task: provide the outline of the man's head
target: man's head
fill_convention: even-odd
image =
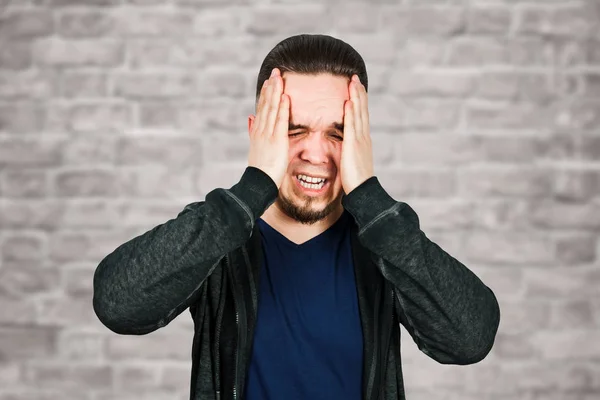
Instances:
[[[339,167],[342,147],[344,111],[344,102],[350,98],[348,85],[353,74],[357,74],[364,86],[368,88],[366,68],[362,57],[348,44],[331,36],[302,34],[288,38],[279,43],[269,52],[261,66],[257,80],[256,105],[258,101],[262,84],[268,78],[272,69],[277,67],[281,72],[284,84],[284,91],[290,98],[289,163],[286,175],[281,185],[276,205],[286,214],[301,223],[312,224],[323,219],[340,207],[343,194]],[[322,192],[309,193],[303,190],[297,178],[298,174],[327,178]],[[256,116],[252,114],[249,118],[249,133]]]

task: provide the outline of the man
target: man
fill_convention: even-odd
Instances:
[[[247,167],[238,183],[228,189],[217,188],[208,193],[205,200],[187,205],[178,216],[125,243],[101,261],[94,276],[94,311],[106,327],[119,334],[146,334],[165,326],[188,307],[196,327],[192,348],[191,399],[404,399],[400,352],[400,323],[405,327],[420,350],[439,363],[464,365],[479,362],[491,351],[501,315],[495,295],[475,274],[426,237],[411,206],[390,197],[374,176],[367,101],[367,75],[362,57],[345,42],[325,35],[297,35],[280,42],[265,58],[258,75],[256,116],[249,116],[250,149]]]

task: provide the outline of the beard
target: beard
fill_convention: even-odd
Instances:
[[[316,209],[314,205],[322,200],[318,197],[314,196],[299,196],[302,198],[299,201],[292,198],[285,195],[280,191],[278,198],[276,200],[280,209],[288,216],[301,223],[307,225],[311,225],[322,220],[336,210],[344,193],[341,191],[339,195],[330,202],[322,209]]]

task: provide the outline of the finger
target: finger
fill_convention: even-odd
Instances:
[[[267,96],[269,85],[269,79],[266,79],[263,83],[260,93],[256,111],[256,116],[253,127],[254,127],[253,132],[259,132],[264,126],[264,120],[263,113],[264,115],[263,109],[267,101]]]
[[[344,108],[344,139],[349,139],[353,136],[354,132],[353,104],[351,100],[346,100]]]
[[[362,83],[359,83],[358,88],[361,105],[360,104],[362,125],[361,134],[364,136],[369,136],[369,123],[368,100],[368,94],[366,91],[366,89]]]
[[[282,94],[281,97],[275,130],[275,134],[279,134],[287,136],[289,125],[289,121],[290,105],[289,96],[285,94]]]
[[[267,79],[263,82],[259,96],[259,99],[257,107],[257,112],[258,110],[258,106],[262,106],[264,104],[265,100],[265,95],[268,88],[269,80],[270,79]]]
[[[282,91],[281,88],[281,77],[275,75],[271,84],[271,91],[267,113],[266,117],[267,119],[264,133],[269,136],[273,135],[274,131],[280,104]]]
[[[355,136],[361,135],[362,125],[362,119],[360,107],[361,105],[358,90],[358,83],[353,81],[352,84],[351,94],[351,98],[353,106],[353,118],[354,124],[353,126],[355,130]]]
[[[270,76],[267,84],[265,90],[265,100],[262,108],[260,111],[261,117],[260,115],[261,121],[258,127],[257,131],[261,134],[267,130],[269,121],[269,116],[272,100],[273,94],[274,80],[274,76]]]

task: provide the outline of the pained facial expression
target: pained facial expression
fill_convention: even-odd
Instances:
[[[343,194],[339,167],[341,158],[343,132],[344,104],[349,98],[349,78],[328,74],[308,75],[286,72],[283,75],[284,91],[290,98],[289,160],[288,169],[280,188],[276,204],[284,213],[301,223],[309,225],[321,220],[340,207]],[[297,177],[300,173],[314,177],[327,177],[322,190],[310,192],[303,189]],[[249,126],[249,132],[254,121],[254,116],[251,116]]]

